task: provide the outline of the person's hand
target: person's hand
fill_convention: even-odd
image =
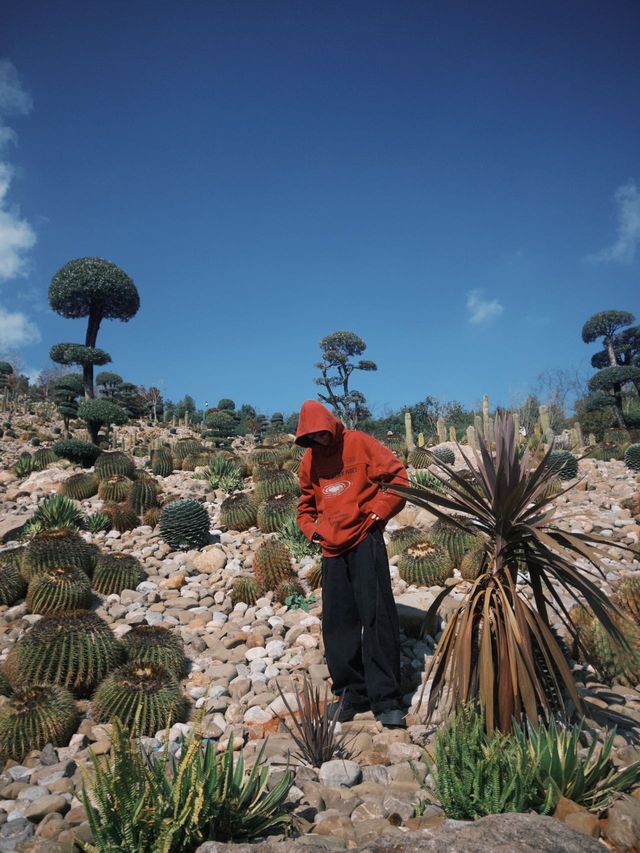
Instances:
[[[371,513],[371,517],[374,523],[375,524],[379,523],[382,519],[376,514],[375,513]]]
[[[317,532],[314,532],[311,538],[311,542],[316,543],[320,543],[322,540],[320,536]]]

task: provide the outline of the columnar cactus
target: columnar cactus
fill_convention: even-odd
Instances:
[[[135,466],[132,458],[121,451],[112,451],[110,452],[103,452],[96,461],[95,466],[95,471],[101,480],[118,475],[124,476],[130,478],[134,477]]]
[[[295,516],[297,509],[298,500],[296,495],[292,494],[278,494],[267,499],[258,506],[257,515],[257,523],[260,530],[264,533],[277,532],[282,525],[289,519]]]
[[[64,688],[53,686],[29,686],[18,690],[0,707],[0,760],[12,759],[20,763],[30,751],[43,749],[45,745],[49,743],[56,747],[66,746],[75,732],[77,723],[77,711],[73,696]]]
[[[51,613],[59,614],[71,611],[90,608],[92,601],[91,584],[85,572],[76,567],[54,567],[34,576],[29,584],[26,600],[27,606],[32,613],[45,615]]]
[[[444,585],[445,580],[453,576],[454,565],[446,549],[434,541],[424,541],[408,547],[398,561],[399,576],[408,583],[421,586],[440,586]]]
[[[158,504],[158,495],[160,490],[156,481],[149,477],[144,477],[136,480],[130,484],[126,499],[127,503],[138,515],[142,515],[146,510]]]
[[[282,581],[291,577],[292,573],[291,558],[288,550],[282,542],[273,539],[263,541],[255,554],[253,569],[261,591],[274,591]]]
[[[168,628],[161,626],[138,625],[133,627],[124,637],[122,643],[126,658],[129,663],[146,664],[153,664],[163,667],[174,674],[178,679],[186,675],[188,667],[188,661],[184,654],[183,645],[177,633]]]
[[[31,580],[33,576],[49,568],[54,568],[58,566],[74,566],[83,570],[90,578],[93,573],[97,554],[96,547],[84,541],[76,532],[66,528],[61,528],[42,532],[34,537],[25,548],[21,565],[21,573],[27,582]]]
[[[122,553],[113,553],[109,554],[103,554],[98,557],[94,573],[93,584],[94,589],[101,595],[119,594],[125,589],[135,590],[139,583],[145,580],[146,574],[139,560],[130,555]]]
[[[210,527],[210,520],[206,510],[198,501],[188,500],[172,502],[164,507],[160,519],[160,532],[163,539],[175,550],[184,550],[200,548],[209,543]]]
[[[640,471],[640,444],[632,444],[625,450],[624,460],[626,467],[634,471]]]

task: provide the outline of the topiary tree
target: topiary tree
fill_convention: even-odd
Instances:
[[[115,397],[118,389],[123,383],[122,377],[118,373],[107,371],[102,371],[95,376],[95,385],[99,387],[102,396],[111,398]]]
[[[237,426],[235,418],[227,411],[213,411],[206,414],[206,423],[207,427],[210,432],[210,437],[218,444],[223,443],[232,436],[237,434]]]
[[[96,361],[94,351],[100,325],[103,319],[117,319],[126,322],[137,313],[140,305],[139,294],[132,279],[120,268],[112,262],[99,258],[86,257],[70,261],[55,274],[49,288],[49,302],[52,309],[66,318],[88,317],[88,322],[85,343],[85,352],[76,352],[75,356],[81,356],[83,361],[63,361],[58,363],[82,363],[85,394],[88,399],[94,397],[93,376],[93,364],[105,364],[111,359]]]
[[[366,343],[358,335],[348,331],[338,331],[327,336],[320,341],[322,352],[322,360],[315,365],[323,375],[315,380],[316,384],[325,388],[326,393],[318,393],[319,399],[331,406],[336,414],[348,428],[354,429],[358,421],[370,416],[364,395],[360,392],[349,388],[350,377],[354,370],[373,371],[377,370],[376,362],[361,359],[355,363],[350,360],[355,356],[360,356],[366,348]]]
[[[82,375],[78,373],[70,373],[62,376],[54,382],[54,397],[55,403],[62,418],[67,436],[69,436],[69,421],[77,417],[78,405],[77,399],[84,391],[84,384]]]
[[[222,398],[218,403],[217,408],[222,411],[234,412],[236,407],[235,403],[232,399],[228,398]]]
[[[127,422],[128,416],[124,409],[108,400],[104,399],[90,399],[82,402],[78,408],[78,417],[85,420],[91,439],[94,444],[98,444],[98,434],[101,426],[122,425]]]
[[[620,329],[633,323],[635,319],[634,315],[625,311],[604,311],[594,315],[587,320],[582,329],[582,338],[585,343],[591,343],[603,337],[604,350],[591,358],[592,365],[600,370],[589,382],[590,395],[585,402],[587,409],[596,410],[612,406],[619,428],[626,428],[622,404],[622,391],[624,384],[631,382],[640,390],[640,369],[634,365],[638,355],[638,328],[632,328],[618,335]]]
[[[9,381],[9,377],[14,373],[13,366],[9,362],[5,361],[0,361],[0,391],[4,391],[8,387]]]

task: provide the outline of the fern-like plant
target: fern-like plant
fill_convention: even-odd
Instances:
[[[55,746],[66,746],[76,729],[77,719],[77,712],[73,696],[64,688],[52,686],[29,686],[16,690],[0,708],[0,760],[12,759],[20,763],[31,750],[41,750],[48,742]]]

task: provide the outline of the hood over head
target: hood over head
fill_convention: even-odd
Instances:
[[[325,406],[314,400],[306,400],[301,408],[295,442],[298,446],[307,447],[315,446],[312,440],[308,438],[308,434],[323,431],[331,432],[332,437],[332,445],[341,439],[344,432],[344,426]]]

